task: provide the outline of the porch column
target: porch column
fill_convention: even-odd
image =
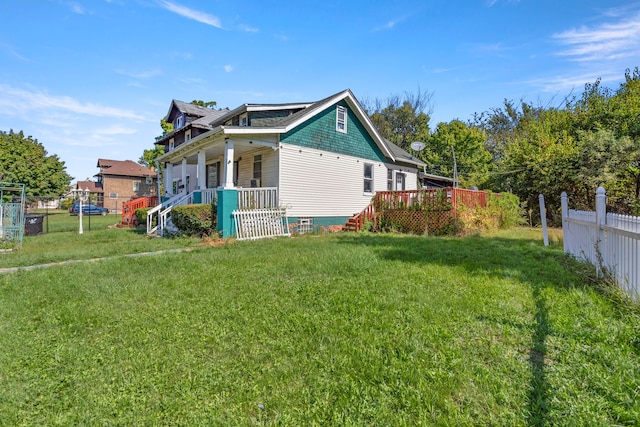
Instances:
[[[225,143],[224,166],[224,180],[222,186],[225,188],[234,188],[233,175],[234,177],[234,144],[232,140],[226,138]]]
[[[173,164],[168,162],[166,163],[165,164],[165,193],[170,196],[173,195]]]
[[[197,169],[198,189],[206,189],[206,154],[204,150],[198,151],[197,160]]]
[[[232,212],[238,209],[238,190],[234,188],[224,188],[222,187],[217,189],[217,227],[220,237],[226,238],[233,236],[236,234],[234,218]]]
[[[181,164],[181,183],[184,187],[184,188],[187,193],[189,192],[189,188],[187,186],[187,159],[183,157]]]

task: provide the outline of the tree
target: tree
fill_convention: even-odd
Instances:
[[[210,101],[206,102],[201,100],[192,100],[191,103],[192,104],[200,106],[206,108],[213,109],[217,106],[217,102],[215,101]]]
[[[424,161],[434,168],[433,172],[448,176],[454,176],[453,164],[454,149],[457,169],[460,181],[463,186],[481,186],[486,180],[491,158],[491,154],[484,146],[486,139],[484,132],[477,127],[469,125],[459,120],[454,120],[448,123],[440,122],[432,135],[426,148],[421,154]]]
[[[155,160],[159,157],[164,154],[164,146],[156,146],[152,149],[145,149],[142,156],[138,159],[138,163],[148,168],[156,167]]]
[[[22,131],[15,133],[11,130],[8,133],[0,130],[0,181],[12,182],[25,184],[26,195],[33,196],[61,196],[67,192],[70,183],[73,178],[67,174],[64,162],[59,159],[57,155],[48,155],[43,145],[30,136],[25,137]]]
[[[405,92],[403,96],[393,94],[384,101],[377,99],[372,102],[365,100],[363,106],[375,126],[383,137],[404,149],[410,152],[410,144],[415,141],[427,141],[429,137],[429,122],[432,111],[431,101],[433,94],[419,90],[415,93]]]

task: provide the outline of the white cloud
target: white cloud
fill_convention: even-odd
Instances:
[[[158,69],[147,70],[141,71],[133,71],[121,69],[115,69],[114,71],[119,74],[138,79],[142,79],[144,80],[152,78],[163,74],[162,70]]]
[[[375,32],[385,30],[390,30],[394,28],[398,23],[400,21],[396,20],[391,20],[387,22],[387,23],[380,26],[376,27],[371,31]]]
[[[91,103],[84,103],[68,96],[51,96],[44,92],[29,91],[12,87],[7,85],[0,85],[0,107],[7,107],[6,109],[8,114],[19,112],[28,113],[34,110],[46,110],[50,112],[70,112],[75,114],[98,117],[108,117],[124,119],[145,120],[142,116],[132,111]]]
[[[570,91],[577,90],[581,91],[586,83],[592,83],[599,79],[604,83],[608,83],[615,82],[620,80],[620,70],[601,70],[596,72],[591,72],[578,75],[573,74],[569,75],[560,75],[529,80],[523,83],[536,87],[545,92],[556,92],[566,93]]]
[[[557,54],[568,57],[575,61],[607,61],[637,55],[640,50],[640,15],[636,14],[634,17],[620,20],[613,23],[602,23],[593,27],[581,27],[554,34],[553,38],[566,47]],[[608,16],[620,16],[609,12]]]
[[[229,72],[233,71],[233,67],[230,65],[225,65],[224,68],[225,72],[229,73]]]
[[[242,25],[239,25],[239,29],[246,32],[259,32],[259,29],[254,27],[249,26],[244,24],[240,24]]]
[[[223,29],[222,23],[216,16],[200,11],[196,10],[174,3],[164,0],[160,0],[159,3],[165,9],[184,17],[221,29]]]

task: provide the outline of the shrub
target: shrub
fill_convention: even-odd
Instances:
[[[146,208],[140,208],[136,209],[134,213],[135,215],[137,224],[146,224],[148,210],[152,208],[149,207],[144,207]],[[153,226],[155,226],[157,221],[157,216],[155,219],[154,217],[154,222]]]
[[[217,209],[215,204],[193,204],[174,207],[171,212],[171,218],[174,225],[183,233],[187,235],[198,235],[196,236],[210,235],[216,232],[217,218]]]

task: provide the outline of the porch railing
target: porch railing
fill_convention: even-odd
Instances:
[[[277,187],[262,187],[258,188],[238,188],[238,206],[239,210],[264,209],[279,208],[278,191]]]
[[[187,193],[183,192],[158,205],[147,212],[147,233],[148,235],[156,233],[162,236],[167,225],[168,216],[174,206],[183,205],[193,203],[193,199],[194,193]]]

